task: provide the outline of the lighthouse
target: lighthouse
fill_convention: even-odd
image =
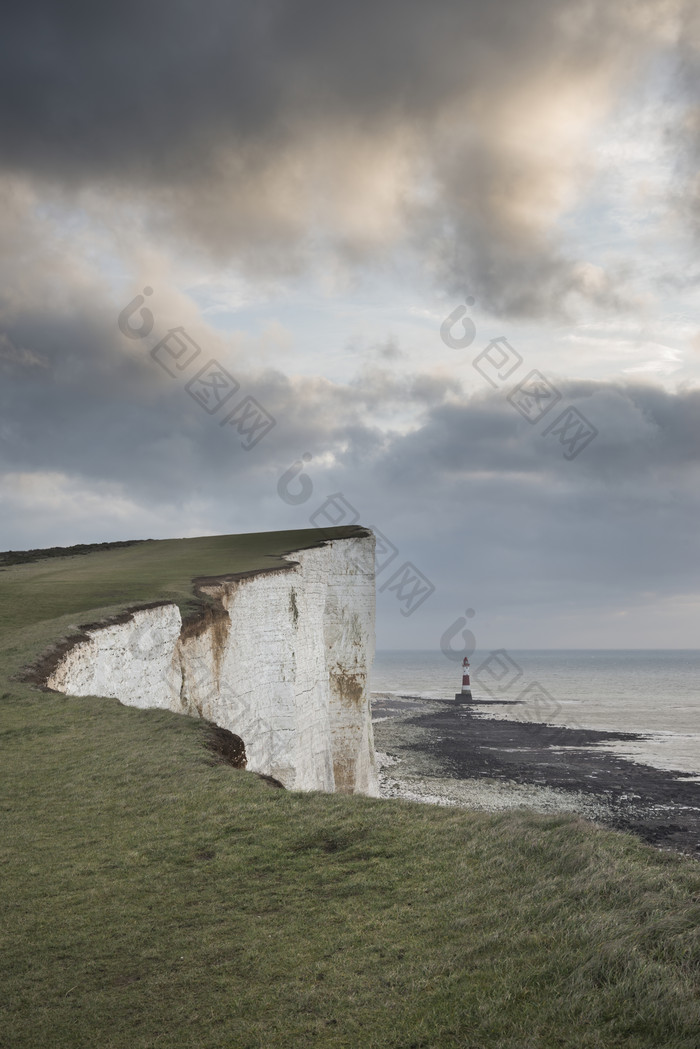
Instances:
[[[461,691],[455,695],[455,702],[459,704],[473,700],[470,686],[469,665],[469,660],[465,655],[463,662],[462,686]]]

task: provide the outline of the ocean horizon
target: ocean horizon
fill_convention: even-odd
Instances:
[[[567,727],[630,732],[643,736],[637,741],[611,744],[611,749],[626,757],[660,768],[700,777],[700,649],[609,649],[478,649],[469,655],[473,707],[484,716],[559,725]],[[374,694],[411,696],[425,699],[452,700],[461,687],[462,654],[428,650],[377,649],[369,686]]]

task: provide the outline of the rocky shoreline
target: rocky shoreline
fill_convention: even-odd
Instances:
[[[683,852],[700,859],[700,783],[682,773],[663,771],[621,756],[608,749],[611,743],[640,740],[640,734],[573,729],[533,722],[493,719],[466,705],[458,706],[452,702],[374,693],[372,707],[381,796],[498,811],[524,806],[545,813],[574,812],[608,827],[630,831],[657,847]]]

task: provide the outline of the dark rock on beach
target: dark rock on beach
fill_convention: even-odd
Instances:
[[[547,812],[559,808],[579,812],[605,825],[633,832],[650,844],[700,857],[700,784],[682,773],[663,771],[616,754],[608,746],[644,738],[637,734],[576,729],[525,721],[494,719],[465,705],[400,697],[377,696],[373,703],[376,748],[387,754],[396,789],[385,789],[386,794],[417,796],[414,789],[421,778],[448,802],[460,804],[460,790],[449,790],[449,783],[490,786],[477,807],[504,808],[534,800],[533,806]],[[510,788],[513,794],[506,805],[504,788]],[[407,789],[402,792],[397,775]]]

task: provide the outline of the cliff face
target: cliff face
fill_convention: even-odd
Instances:
[[[184,628],[178,607],[171,604],[135,611],[129,621],[87,631],[88,640],[78,643],[66,653],[47,681],[49,687],[74,695],[105,695],[138,707],[157,707],[204,717],[243,737],[249,769],[274,776],[288,788],[377,794],[377,786],[367,680],[374,655],[374,536],[335,540],[290,555],[290,568],[261,572],[245,578],[211,581],[199,589],[215,599],[214,614]]]

